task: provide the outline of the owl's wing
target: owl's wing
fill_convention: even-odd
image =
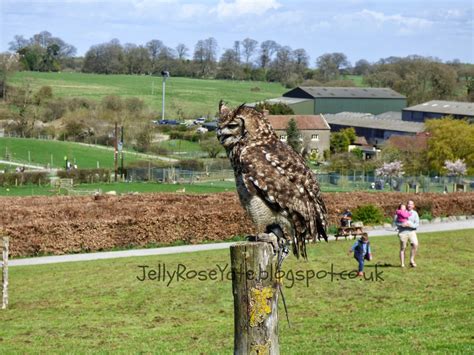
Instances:
[[[308,235],[314,238],[323,238],[327,240],[326,230],[327,224],[327,211],[321,196],[319,185],[313,173],[306,165],[303,158],[292,150],[289,146],[276,139],[272,144],[254,145],[249,145],[242,150],[240,157],[241,168],[245,183],[248,190],[257,194],[275,211],[286,214],[293,223],[295,234],[293,242],[293,249],[297,257],[301,253],[306,258],[305,237]]]

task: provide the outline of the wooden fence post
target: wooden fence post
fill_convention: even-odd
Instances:
[[[9,243],[9,237],[3,237],[2,250],[2,271],[3,269],[2,276],[2,309],[6,309],[8,304],[8,265]]]
[[[277,257],[273,252],[273,248],[269,243],[259,242],[237,243],[230,247],[231,259],[232,285],[234,300],[234,354],[238,355],[257,354],[265,354],[274,355],[279,354],[278,329],[278,282],[276,273]]]

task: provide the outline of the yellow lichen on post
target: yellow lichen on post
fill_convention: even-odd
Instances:
[[[270,341],[265,344],[259,344],[253,345],[251,350],[250,355],[270,355],[270,343],[271,343]]]
[[[262,289],[255,288],[251,289],[250,302],[250,317],[249,326],[254,327],[261,323],[266,319],[267,315],[271,313],[272,310],[271,305],[271,300],[275,291],[270,287],[265,287]]]

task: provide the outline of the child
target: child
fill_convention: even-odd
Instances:
[[[411,216],[411,213],[406,209],[406,205],[402,203],[402,204],[399,205],[399,207],[396,212],[396,223],[397,225],[401,225],[407,222],[409,217]]]
[[[357,240],[348,253],[350,255],[354,251],[354,258],[358,261],[359,265],[358,270],[358,276],[363,276],[364,274],[363,270],[364,266],[364,260],[372,260],[372,255],[370,246],[370,242],[368,240],[368,233],[363,233],[361,239]]]

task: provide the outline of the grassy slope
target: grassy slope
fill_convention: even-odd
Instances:
[[[100,189],[104,192],[111,191],[115,191],[119,193],[130,193],[137,192],[142,193],[165,192],[169,192],[173,193],[185,187],[187,193],[215,193],[235,190],[235,182],[212,182],[192,184],[175,184],[145,183],[135,182],[133,183],[104,183],[84,184],[74,187],[75,190],[93,191]],[[57,194],[57,190],[53,189],[49,186],[40,186],[26,185],[28,186],[10,187],[0,187],[0,196],[38,196],[36,195],[52,196]],[[66,193],[64,190],[62,193]]]
[[[12,84],[17,85],[28,82],[34,90],[44,85],[50,85],[53,89],[53,94],[62,97],[69,97],[78,96],[98,100],[107,95],[135,96],[140,98],[157,111],[161,111],[162,99],[162,81],[161,77],[130,75],[106,75],[75,73],[52,73],[18,72],[11,79]],[[287,89],[277,83],[212,80],[206,80],[172,77],[166,81],[166,110],[168,118],[174,116],[179,108],[190,116],[207,115],[214,115],[217,111],[218,100],[223,99],[233,105],[281,96]],[[250,91],[257,86],[261,91]],[[154,82],[154,95],[152,95],[152,86]]]
[[[203,270],[216,269],[216,263],[223,268],[229,261],[228,250],[186,254],[10,268],[10,309],[0,312],[0,352],[85,352],[92,351],[111,352],[200,353],[231,353],[233,345],[233,313],[231,283],[227,281],[205,281],[191,280],[176,282],[167,287],[163,282],[153,281],[140,282],[135,278],[141,274],[139,264],[156,268],[159,263],[165,263],[169,271],[182,262],[188,269]],[[371,352],[397,353],[442,352],[472,353],[474,349],[472,337],[473,330],[472,309],[472,260],[474,230],[419,235],[421,246],[417,269],[400,269],[397,262],[398,242],[396,237],[372,238],[375,260],[383,264],[383,282],[366,282],[358,280],[312,280],[308,288],[299,282],[285,291],[292,327],[288,327],[280,307],[280,347],[283,354]],[[333,263],[335,271],[352,270],[357,263],[345,253],[353,242],[343,241],[309,247],[309,262],[298,262],[291,256],[284,264],[284,270],[329,270]],[[374,271],[372,262],[366,268],[367,272]],[[284,285],[289,286],[290,282],[285,280]]]
[[[30,151],[31,163],[44,166],[51,163],[51,155],[53,155],[53,167],[64,167],[64,156],[68,156],[69,160],[77,162],[79,168],[96,168],[98,161],[101,168],[113,168],[114,164],[114,155],[113,150],[83,145],[72,142],[68,142],[49,140],[44,140],[20,138],[0,138],[0,156],[4,160],[6,148],[11,156],[11,160],[28,163],[28,151]],[[126,154],[126,162],[140,160],[137,155],[131,154]]]

